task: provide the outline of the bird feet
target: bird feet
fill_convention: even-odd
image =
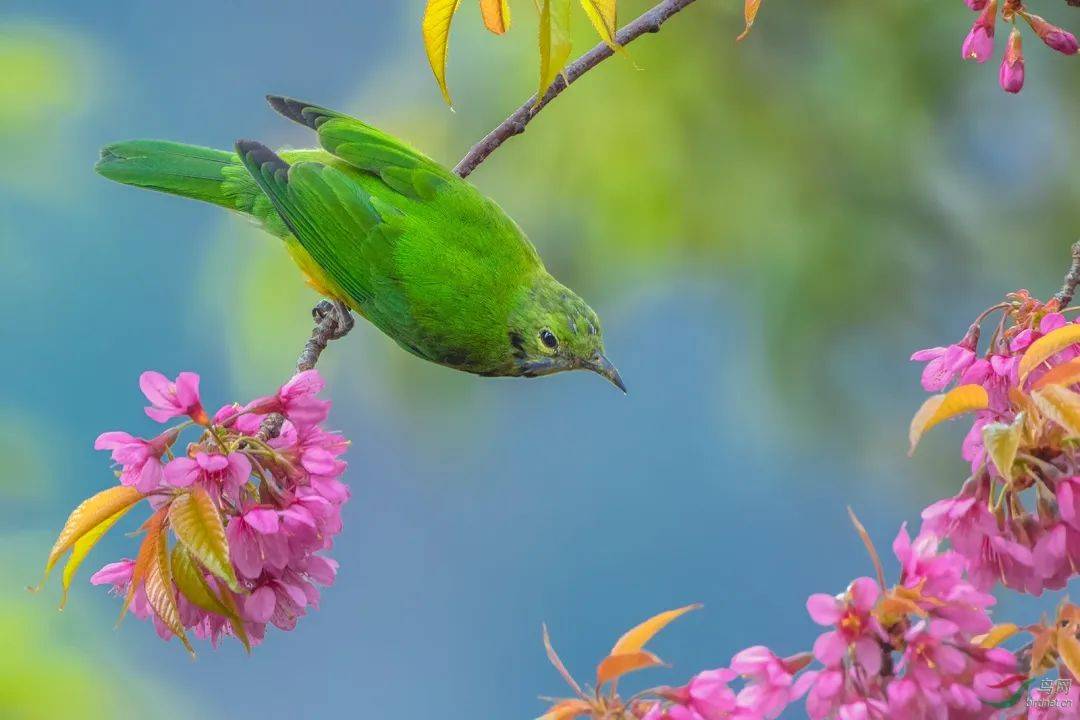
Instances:
[[[351,331],[354,326],[355,322],[350,310],[343,302],[323,299],[312,310],[312,316],[316,323],[321,325],[329,320],[327,339],[333,340],[343,337]]]

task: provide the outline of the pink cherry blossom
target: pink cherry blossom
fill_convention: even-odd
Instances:
[[[1003,90],[1010,93],[1019,93],[1024,84],[1025,74],[1025,68],[1022,50],[1022,42],[1019,30],[1014,27],[1007,42],[1006,49],[999,71],[999,83]]]
[[[881,668],[882,658],[881,641],[885,639],[885,633],[871,613],[880,593],[880,589],[874,580],[864,577],[853,580],[848,590],[841,598],[822,594],[811,595],[806,605],[811,618],[820,625],[835,626],[835,630],[821,634],[814,645],[814,656],[828,668],[841,666],[850,648],[855,659],[870,676],[876,675]]]
[[[244,453],[231,453],[227,456],[199,451],[193,458],[185,457],[176,458],[167,464],[164,471],[166,483],[174,487],[185,487],[198,483],[215,497],[223,495],[233,501],[237,501],[239,488],[247,482],[252,471],[251,462]]]
[[[201,404],[199,392],[199,375],[189,372],[181,372],[173,382],[160,373],[146,370],[139,378],[140,388],[151,404],[145,411],[149,417],[159,422],[165,422],[175,417],[188,416],[197,423],[204,425],[208,424],[209,420]]]
[[[164,476],[161,458],[177,439],[176,430],[170,430],[150,440],[145,440],[120,431],[108,432],[99,435],[94,444],[95,450],[111,450],[112,459],[122,466],[120,480],[122,484],[135,487],[139,492],[148,493],[160,486]]]
[[[956,344],[946,347],[938,347],[921,350],[914,353],[911,357],[912,361],[927,363],[922,375],[922,387],[929,392],[936,392],[942,390],[954,380],[968,370],[976,358],[971,348],[960,344]]]
[[[319,424],[327,418],[331,403],[317,398],[317,394],[323,390],[325,383],[318,371],[311,369],[297,374],[281,387],[275,395],[259,398],[248,404],[246,410],[258,414],[281,413],[295,425],[299,427],[308,427]]]

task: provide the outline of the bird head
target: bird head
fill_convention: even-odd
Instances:
[[[625,393],[626,388],[616,368],[605,356],[601,325],[597,314],[577,295],[546,273],[542,273],[536,282],[526,290],[510,318],[509,340],[517,374],[528,377],[533,377],[571,370],[588,370],[601,375]]]

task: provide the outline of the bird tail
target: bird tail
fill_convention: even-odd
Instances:
[[[116,143],[104,147],[95,169],[100,175],[117,182],[196,199],[243,212],[252,213],[260,192],[235,153],[173,142],[153,140],[136,140]]]

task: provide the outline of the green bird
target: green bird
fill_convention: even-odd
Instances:
[[[201,200],[252,216],[271,234],[281,238],[291,256],[315,289],[335,302],[343,321],[351,322],[350,310],[357,312],[409,352],[425,360],[478,375],[533,377],[582,368],[599,374],[626,392],[618,372],[605,356],[601,324],[596,314],[579,296],[552,277],[522,230],[501,208],[466,181],[399,140],[350,116],[288,98],[268,95],[269,104],[281,114],[316,131],[321,149],[272,151],[258,142],[240,139],[232,152],[156,140],[123,141],[103,148],[96,172],[114,181]]]

